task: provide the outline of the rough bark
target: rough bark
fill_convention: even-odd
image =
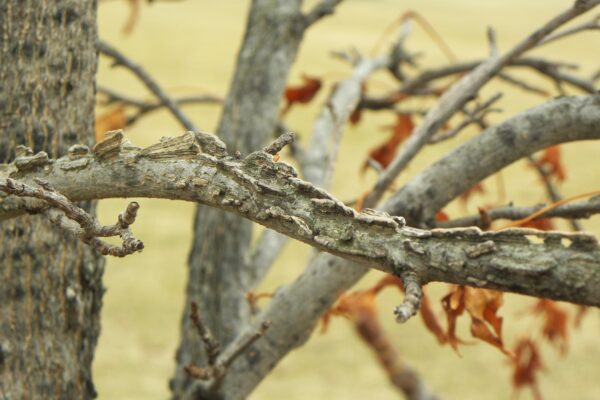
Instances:
[[[3,223],[0,232],[0,274],[2,281],[0,289],[0,397],[7,399],[88,399],[96,396],[91,375],[91,365],[99,331],[99,315],[103,290],[101,280],[104,261],[80,241],[58,231],[42,216],[22,216]],[[72,143],[93,143],[94,83],[97,62],[96,47],[96,1],[22,1],[0,0],[0,160],[6,162],[15,158],[15,146],[24,144],[38,151],[42,150],[54,157],[61,156]],[[91,211],[89,202],[86,208]]]
[[[301,0],[256,0],[251,3],[244,39],[237,58],[235,74],[224,107],[217,133],[232,151],[236,150],[246,154],[261,147],[268,141],[275,129],[279,106],[289,71],[294,60],[307,23],[300,10]],[[249,308],[244,294],[251,289],[250,274],[246,267],[248,263],[248,253],[252,232],[252,223],[218,210],[199,206],[195,218],[193,246],[189,258],[189,273],[185,307],[182,318],[181,342],[177,352],[177,370],[171,384],[173,398],[184,398],[185,389],[191,382],[182,367],[188,364],[204,365],[205,357],[197,335],[190,327],[189,314],[189,305],[192,300],[197,302],[207,324],[223,346],[231,341],[248,320]]]
[[[304,157],[300,159],[300,169],[303,177],[314,185],[329,191],[337,157],[345,126],[351,114],[360,98],[362,82],[372,73],[377,70],[383,68],[389,64],[389,57],[385,56],[373,60],[369,59],[362,60],[355,68],[350,77],[336,85],[330,97],[315,122],[311,136],[311,140]],[[266,230],[259,239],[252,254],[249,265],[249,287],[253,288],[261,282],[280,253],[289,238],[272,230]]]
[[[248,353],[254,353],[260,355],[254,359],[241,357],[233,365],[227,377],[229,386],[237,388],[237,395],[243,397],[248,394],[289,351],[302,345],[310,336],[321,315],[333,305],[339,292],[348,289],[367,273],[361,265],[323,253],[313,261],[295,282],[279,289],[269,305],[248,329],[253,330],[261,320],[271,320],[272,324],[264,339],[254,344]],[[585,121],[594,115],[598,116],[600,104],[597,96],[580,98],[576,108],[564,107],[569,98],[560,98],[540,107],[528,111],[520,116],[533,114],[533,120],[544,121],[549,125],[531,124],[532,131],[519,130],[520,134],[531,138],[544,136],[553,137],[571,134],[579,130],[578,118],[583,115]],[[485,141],[489,145],[494,145],[483,149],[481,154],[504,154],[503,163],[496,164],[494,171],[503,168],[517,159],[505,156],[512,151],[534,153],[538,148],[519,148],[515,147],[528,142],[516,141],[511,145],[509,141]],[[452,168],[446,167],[446,173],[459,177],[463,177],[464,183],[468,188],[477,183],[480,177],[464,173],[461,168],[468,168],[468,163],[452,163]],[[412,197],[423,203],[423,207],[428,207],[427,188],[409,183],[411,190],[400,192],[404,198]],[[398,215],[401,206],[412,206],[396,200],[395,196],[382,208],[392,214]],[[554,108],[546,108],[552,104],[573,113],[565,122],[562,118],[566,115],[554,114]],[[482,155],[475,163],[478,168],[486,169],[489,158]],[[593,124],[586,123],[590,135],[598,131]],[[502,130],[504,123],[490,129],[490,133]],[[548,131],[555,123],[559,123],[559,129]],[[486,131],[473,140],[479,140],[489,133]],[[515,116],[508,126],[515,124],[519,116]],[[544,119],[554,117],[556,121],[551,122]],[[437,202],[440,207],[445,202]]]

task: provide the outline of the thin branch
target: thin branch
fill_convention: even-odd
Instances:
[[[178,106],[175,102],[141,66],[135,63],[123,54],[107,43],[103,41],[99,41],[98,46],[100,53],[113,59],[116,65],[122,66],[126,68],[136,75],[155,96],[160,100],[162,105],[163,103],[186,130],[197,131],[197,128]]]
[[[493,27],[489,26],[488,27],[487,31],[487,35],[490,51],[490,57],[497,57],[498,55],[498,50],[496,37],[496,33]]]
[[[219,343],[215,340],[210,330],[202,321],[199,315],[197,302],[192,302],[190,309],[190,318],[197,330],[200,337],[204,344],[205,349],[207,354],[208,362],[209,366],[215,366],[216,361],[220,354],[220,347]]]
[[[504,72],[500,72],[497,76],[499,79],[512,85],[529,92],[545,97],[549,97],[550,93],[546,90],[514,76],[508,73]]]
[[[254,343],[265,334],[270,325],[268,321],[261,323],[259,329],[254,331],[246,331],[237,336],[235,340],[221,353],[218,353],[219,345],[211,336],[210,342],[207,342],[205,335],[210,334],[199,319],[196,306],[192,306],[192,312],[191,317],[194,324],[198,329],[210,358],[212,350],[215,358],[210,362],[208,367],[199,367],[192,364],[184,366],[184,369],[189,376],[204,382],[199,387],[193,386],[187,390],[191,391],[200,390],[205,392],[213,393],[217,391],[226,375],[231,364],[241,355]],[[217,353],[214,353],[216,347]]]
[[[157,102],[152,102],[134,98],[117,92],[111,89],[99,86],[96,91],[107,98],[101,104],[106,105],[114,103],[122,103],[137,108],[136,113],[127,118],[127,126],[134,124],[138,119],[151,112],[158,110],[163,107],[166,107],[166,104],[159,101]],[[195,104],[221,104],[224,100],[218,96],[208,95],[192,95],[190,96],[183,96],[178,98],[174,98],[173,101],[179,106]]]
[[[446,88],[432,88],[428,86],[431,82],[452,76],[466,73],[478,67],[484,61],[473,61],[454,64],[447,66],[425,70],[416,76],[405,81],[398,89],[390,95],[385,96],[381,98],[370,98],[361,103],[361,108],[365,108],[373,110],[390,109],[395,105],[395,97],[399,94],[403,94],[407,96],[429,96],[433,95],[437,96],[446,90]],[[561,62],[527,57],[517,59],[510,62],[507,66],[511,68],[520,67],[524,67],[529,68],[555,81],[558,80],[573,86],[587,93],[594,93],[594,78],[588,79],[581,78],[567,73],[561,70],[568,69],[576,69],[577,65]],[[518,78],[511,77],[513,81]],[[496,75],[501,78],[503,76]]]
[[[556,33],[547,37],[536,46],[539,47],[552,42],[580,32],[591,30],[600,30],[600,15],[597,15],[590,20],[586,22],[580,24]]]
[[[271,325],[271,322],[267,321],[263,321],[260,325],[259,329],[253,332],[251,331],[247,331],[237,337],[224,351],[221,358],[218,360],[217,365],[221,365],[227,369],[235,360],[238,357],[242,354],[255,342],[264,335]]]
[[[473,110],[466,110],[466,117],[460,124],[449,130],[441,133],[433,137],[429,140],[430,144],[438,143],[452,138],[459,134],[464,129],[472,124],[484,124],[483,121],[486,115],[490,113],[490,112],[499,111],[490,107],[502,97],[502,93],[497,93],[481,104],[476,104]]]
[[[436,227],[445,228],[476,226],[483,229],[487,229],[492,221],[501,220],[520,220],[528,216],[545,207],[545,204],[528,207],[517,207],[512,205],[494,208],[489,210],[485,210],[484,216],[480,213],[447,221],[440,221],[436,222]],[[581,202],[559,206],[535,218],[540,219],[548,218],[585,219],[600,213],[600,201],[593,198],[588,201]]]

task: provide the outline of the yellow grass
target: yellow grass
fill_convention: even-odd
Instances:
[[[191,239],[194,204],[143,199],[135,232],[147,245],[143,253],[121,259],[109,259],[106,267],[102,333],[94,365],[94,377],[101,399],[165,399],[168,395],[167,382],[173,371],[186,275],[186,263]],[[462,60],[487,56],[485,29],[488,24],[496,28],[501,52],[563,8],[571,1],[441,1],[345,0],[336,16],[321,22],[308,32],[290,79],[298,83],[301,72],[330,76],[329,84],[312,105],[292,109],[288,122],[307,141],[312,123],[333,82],[330,77],[341,78],[350,71],[347,66],[328,57],[329,50],[340,50],[355,46],[366,54],[386,26],[409,8],[425,16]],[[126,19],[126,1],[100,3],[100,35],[141,63],[165,87],[177,94],[207,92],[225,95],[243,30],[248,1],[191,1],[159,2],[143,7],[140,21],[129,38],[119,34]],[[326,337],[316,334],[305,347],[290,354],[254,392],[251,399],[388,399],[398,398],[368,350],[354,334],[347,320],[335,319]],[[433,388],[447,399],[506,399],[511,395],[510,372],[502,354],[484,343],[462,348],[462,359],[446,347],[439,347],[417,318],[402,326],[394,323],[390,309],[401,300],[395,292],[389,290],[380,298],[382,320],[399,353],[420,371]],[[541,378],[542,391],[547,399],[600,399],[600,344],[598,338],[600,323],[595,309],[584,321],[583,329],[572,333],[569,355],[561,359],[552,348],[544,348],[544,360],[549,369]],[[387,136],[378,127],[392,123],[392,114],[368,114],[360,126],[346,130],[332,192],[343,201],[355,197],[373,182],[372,174],[361,180],[357,171],[368,150]],[[563,146],[569,178],[560,188],[566,197],[600,188],[598,160],[599,143],[582,143]],[[586,74],[598,67],[599,41],[597,34],[583,34],[535,52],[550,58],[580,62]],[[518,163],[504,172],[509,200],[528,205],[545,200],[534,171]],[[271,290],[294,279],[302,270],[311,249],[293,242],[269,275],[262,289]],[[164,110],[148,117],[126,132],[135,144],[148,145],[163,136],[181,134],[181,129]],[[518,311],[531,304],[530,300],[510,294],[502,313],[506,318],[505,338],[510,345],[522,334],[536,329],[535,320]],[[150,97],[136,79],[121,69],[112,70],[102,62],[98,82],[137,96]],[[494,121],[543,101],[504,85],[495,85],[484,90],[488,95],[501,88],[506,94],[500,105],[506,114],[492,116]],[[399,180],[399,184],[475,132],[468,132],[456,140],[426,149]],[[425,51],[424,65],[444,63],[446,58],[417,26],[409,41],[410,49]],[[217,106],[195,106],[184,109],[202,129],[214,130],[219,113]],[[100,202],[100,219],[110,222],[126,203],[123,199]],[[468,211],[476,211],[476,206],[496,201],[495,179],[486,182],[487,193],[470,201]],[[600,235],[600,217],[583,222],[586,228]],[[372,86],[377,91],[392,83],[383,73]],[[436,304],[445,289],[442,285],[431,285]],[[466,212],[461,205],[453,205],[447,209],[453,217]],[[461,325],[462,336],[468,338],[468,325],[465,320]],[[363,284],[376,280],[379,275],[372,272]],[[531,398],[527,391],[520,398]]]

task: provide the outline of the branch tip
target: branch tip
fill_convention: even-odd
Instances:
[[[280,152],[285,146],[290,144],[294,142],[295,138],[295,133],[289,132],[284,133],[269,145],[262,150],[269,154],[274,155]]]
[[[417,313],[420,308],[423,294],[421,285],[417,277],[413,274],[406,274],[401,277],[405,290],[405,297],[402,304],[401,304],[394,309],[394,313],[396,317],[396,321],[400,323],[404,323]]]

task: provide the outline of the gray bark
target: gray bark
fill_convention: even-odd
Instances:
[[[260,321],[269,320],[273,322],[264,340],[256,342],[247,352],[261,355],[255,360],[242,357],[234,363],[226,379],[229,385],[237,388],[237,395],[244,398],[288,352],[306,342],[323,313],[331,307],[337,298],[337,293],[348,289],[367,273],[363,266],[323,253],[316,257],[295,282],[279,289],[269,305],[249,328],[254,330]],[[465,189],[456,191],[455,197],[479,181],[481,175],[466,174],[463,169],[477,167],[491,174],[517,160],[509,155],[514,151],[530,154],[538,150],[541,142],[533,140],[537,147],[516,147],[529,144],[532,138],[544,137],[543,141],[582,132],[581,127],[585,127],[587,140],[599,135],[600,100],[598,96],[578,98],[573,107],[568,106],[571,98],[560,98],[516,116],[505,125],[501,124],[483,133],[473,140],[483,140],[485,136],[497,136],[497,132],[519,123],[520,118],[525,119],[518,134],[530,140],[507,141],[485,140],[487,146],[479,149],[481,157],[476,159],[475,165],[468,163],[452,162],[452,167],[436,164],[437,171],[444,170],[446,174],[462,178]],[[383,206],[384,210],[399,216],[401,208],[420,207],[397,199],[400,194],[404,199],[413,198],[429,210],[436,207],[429,207],[428,186],[424,187],[412,183],[421,178],[417,177],[406,185],[410,190],[403,189]],[[488,167],[488,162],[495,159],[495,154],[502,154],[501,162],[493,161],[494,167]],[[471,146],[472,140],[455,151],[455,160],[464,146]],[[440,208],[449,200],[443,195],[444,201],[435,200]],[[418,176],[429,176],[428,169]],[[577,122],[581,118],[585,122],[581,125]],[[525,125],[534,130],[525,131]],[[530,119],[538,123],[524,122]],[[472,286],[475,282],[464,281]],[[570,116],[563,111],[571,111]],[[292,315],[294,323],[289,323]]]
[[[329,190],[338,153],[344,130],[351,113],[355,108],[360,98],[362,82],[372,73],[377,70],[383,68],[389,64],[389,57],[385,56],[374,60],[368,59],[362,60],[354,69],[352,76],[336,85],[331,95],[314,124],[310,143],[305,156],[299,160],[302,174],[305,179],[316,186]],[[254,288],[261,282],[280,253],[289,238],[272,230],[266,230],[259,239],[252,254],[249,265],[249,287]]]
[[[80,241],[57,230],[42,216],[22,216],[2,224],[0,231],[0,371],[0,397],[4,399],[85,399],[95,397],[96,393],[92,382],[91,365],[99,331],[99,315],[103,290],[102,283],[103,260]],[[96,45],[96,0],[72,1],[49,0],[44,2],[0,0],[0,161],[7,162],[14,158],[16,145],[24,144],[38,151],[42,150],[54,157],[61,156],[72,143],[93,143],[94,99],[94,82],[97,64]],[[92,212],[90,203],[85,207]]]
[[[297,53],[306,25],[304,17],[300,10],[301,0],[255,0],[251,5],[244,38],[236,64],[236,69],[224,107],[217,133],[232,151],[236,150],[246,154],[261,147],[271,138],[275,128],[279,106],[289,71]],[[195,217],[194,240],[189,259],[189,273],[185,308],[182,316],[181,341],[177,353],[177,369],[171,384],[173,399],[185,398],[184,392],[191,381],[183,369],[186,364],[205,365],[204,351],[195,331],[190,327],[189,314],[189,303],[196,300],[207,325],[222,345],[229,344],[249,318],[249,308],[244,294],[252,288],[251,273],[246,267],[248,263],[248,252],[252,234],[252,226],[250,222],[219,210],[199,206]]]

